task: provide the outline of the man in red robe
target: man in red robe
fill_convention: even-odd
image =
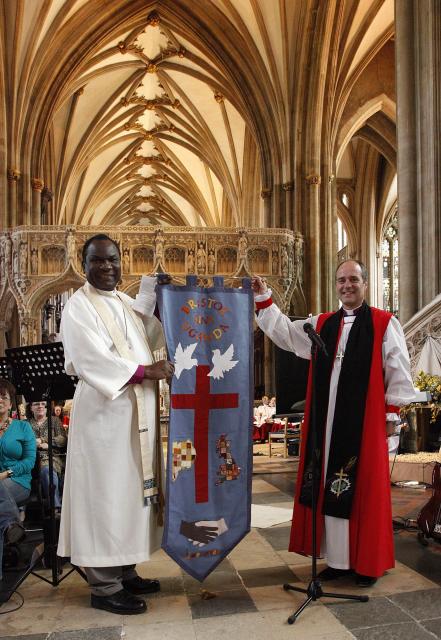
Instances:
[[[309,320],[326,345],[328,356],[319,350],[316,361],[316,422],[319,452],[317,523],[317,547],[329,566],[318,575],[321,581],[331,580],[354,573],[358,586],[371,586],[388,569],[394,567],[394,555],[387,440],[399,427],[399,407],[414,400],[414,390],[410,374],[409,359],[402,329],[394,315],[366,305],[367,268],[359,261],[347,260],[339,266],[336,273],[336,290],[343,307],[337,312],[321,314]],[[311,403],[311,375],[308,389],[295,503],[289,550],[306,555],[312,554],[311,466],[312,450],[309,422]],[[262,279],[255,277],[253,281],[259,326],[280,348],[294,352],[301,357],[310,359],[311,341],[303,329],[304,320],[291,322],[271,301],[271,292]]]

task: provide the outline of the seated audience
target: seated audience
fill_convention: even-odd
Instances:
[[[3,544],[18,542],[24,535],[24,528],[20,523],[19,506],[29,498],[31,487],[31,472],[35,463],[36,453],[36,442],[34,434],[30,425],[27,421],[11,418],[12,407],[15,396],[15,388],[9,381],[0,378],[0,581],[2,577]]]
[[[257,423],[260,426],[266,423],[272,423],[272,416],[275,412],[275,407],[271,407],[269,403],[269,399],[266,395],[262,397],[262,403],[257,409],[256,415]]]
[[[69,415],[68,410],[66,404],[64,407],[60,404],[55,404],[53,410],[53,416],[57,417],[60,421],[62,425],[63,428],[67,431],[69,424],[70,418],[69,420]]]
[[[30,408],[32,415],[29,421],[34,431],[40,455],[40,480],[44,497],[49,500],[49,460],[47,451],[48,447],[48,426],[46,402],[31,402]],[[64,469],[65,459],[65,455],[61,455],[60,451],[66,448],[67,442],[67,437],[59,418],[55,416],[52,419],[52,432],[53,436],[52,440],[54,449],[53,460],[53,480],[55,487],[54,502],[57,509],[61,509],[60,480]]]

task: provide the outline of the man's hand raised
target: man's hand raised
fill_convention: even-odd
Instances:
[[[251,283],[252,289],[256,295],[261,295],[259,294],[267,293],[266,292],[268,288],[266,282],[266,280],[258,276],[256,276],[252,278]]]
[[[171,378],[174,373],[174,364],[167,360],[161,360],[151,365],[144,366],[144,379],[156,380],[167,379]]]

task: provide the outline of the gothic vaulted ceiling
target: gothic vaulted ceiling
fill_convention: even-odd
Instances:
[[[264,197],[277,185],[292,189],[301,163],[305,174],[316,161],[314,153],[305,149],[306,130],[311,127],[311,108],[315,109],[314,119],[324,119],[334,158],[348,166],[345,149],[355,129],[365,127],[364,138],[376,142],[375,133],[386,125],[379,121],[366,122],[377,111],[374,107],[361,122],[350,99],[355,84],[393,34],[393,0],[350,0],[335,2],[302,0],[70,0],[3,0],[1,7],[0,129],[7,133],[0,141],[0,166],[21,176],[21,204],[17,222],[30,221],[25,208],[31,206],[32,190],[45,185],[52,193],[51,224],[81,224],[226,226],[299,225],[295,217],[265,214]],[[327,84],[321,92],[312,92],[310,83]],[[310,100],[321,93],[318,103]]]

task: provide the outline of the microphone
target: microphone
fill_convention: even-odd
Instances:
[[[312,324],[307,322],[303,325],[303,329],[310,339],[317,347],[317,348],[322,350],[326,357],[328,354],[325,343],[318,333],[315,331]]]

